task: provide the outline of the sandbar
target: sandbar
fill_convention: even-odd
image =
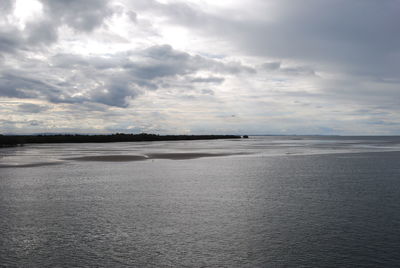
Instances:
[[[151,153],[153,154],[139,155],[104,155],[86,156],[70,158],[66,158],[63,160],[87,161],[117,162],[140,161],[152,159],[183,160],[193,159],[205,157],[217,157],[222,156],[239,155],[236,153]]]
[[[194,159],[198,158],[207,157],[213,157],[226,156],[235,155],[232,153],[155,153],[153,154],[147,154],[149,160],[150,159],[160,159],[179,160]]]
[[[144,156],[138,155],[99,155],[95,156],[87,156],[71,158],[66,158],[65,160],[87,161],[94,161],[113,162],[119,162],[138,161],[142,161],[148,159]]]
[[[58,165],[62,163],[63,162],[40,162],[42,163],[37,163],[19,164],[0,164],[0,168],[17,168],[34,167],[47,166],[54,165]]]

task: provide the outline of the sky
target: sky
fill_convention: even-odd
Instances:
[[[400,0],[245,0],[29,0],[0,0],[0,133],[7,134],[46,133],[107,133],[210,134],[249,134],[400,135]]]

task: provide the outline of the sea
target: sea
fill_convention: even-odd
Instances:
[[[114,143],[50,144],[34,144],[10,148],[0,148],[0,267],[400,267],[400,137],[286,136],[251,136],[247,139]]]

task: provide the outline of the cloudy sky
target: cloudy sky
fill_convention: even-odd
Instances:
[[[303,134],[380,135],[400,134],[400,0],[245,0],[13,0],[0,0],[0,133],[77,132],[81,133],[146,132],[165,134]]]

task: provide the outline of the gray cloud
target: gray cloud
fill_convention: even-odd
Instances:
[[[311,76],[315,76],[316,74],[314,70],[308,67],[300,66],[296,66],[298,67],[291,67],[281,68],[280,70],[285,73],[289,75],[296,75]]]
[[[183,3],[162,3],[150,0],[136,2],[136,9],[162,16],[171,24],[187,28],[199,35],[206,37],[212,36],[225,40],[227,45],[239,53],[253,57],[279,59],[279,61],[268,62],[259,68],[274,75],[300,76],[313,77],[313,93],[307,92],[302,97],[333,104],[342,103],[350,107],[356,105],[383,107],[389,110],[398,110],[400,95],[399,87],[400,67],[400,36],[397,32],[400,19],[398,12],[399,1],[395,0],[382,1],[378,0],[348,1],[309,0],[297,2],[287,0],[253,1],[257,6],[257,10],[244,9],[241,16],[232,16],[229,7],[222,11],[209,13],[194,5]],[[280,92],[289,99],[299,93],[292,92]],[[317,76],[316,72],[321,73],[322,78]],[[280,63],[290,62],[289,66]]]
[[[212,59],[205,58],[197,55],[193,55],[174,49],[168,45],[156,45],[142,50],[119,53],[107,57],[85,56],[81,56],[69,54],[59,54],[54,56],[51,61],[55,67],[69,70],[70,68],[82,71],[88,69],[93,77],[91,79],[104,81],[103,85],[92,90],[87,98],[82,99],[74,99],[74,101],[93,101],[112,106],[127,107],[129,99],[133,99],[140,95],[142,90],[154,90],[164,87],[164,79],[179,76],[184,76],[193,74],[201,70],[212,71],[223,74],[256,73],[253,68],[237,62],[230,62],[226,63]],[[193,83],[222,83],[225,78],[217,77],[209,77],[207,78],[199,78],[190,80]],[[60,101],[59,97],[53,101]],[[69,98],[61,101],[72,100]],[[129,57],[134,57],[134,59],[129,59]]]
[[[31,103],[24,103],[19,105],[18,106],[18,111],[25,113],[40,113],[40,112],[48,110],[49,107],[43,105],[39,105]]]
[[[200,92],[202,92],[202,94],[207,95],[214,95],[214,91],[209,89],[204,89]]]
[[[42,21],[35,22],[28,25],[26,30],[29,34],[28,38],[27,38],[26,42],[31,45],[43,44],[47,45],[57,41],[58,37],[57,29],[58,28],[54,27],[54,22],[51,20],[40,20]]]
[[[14,5],[14,1],[12,0],[0,0],[0,14],[7,14],[13,9]]]
[[[153,79],[159,77],[190,74],[200,70],[207,70],[225,74],[252,73],[256,72],[254,68],[243,65],[239,62],[228,62],[226,63],[212,59],[205,58],[198,55],[193,56],[185,52],[175,50],[169,45],[156,45],[138,52],[139,54],[146,59],[144,62],[137,62],[139,63],[132,62],[124,66],[125,68],[130,70],[135,76],[145,79]]]
[[[109,2],[105,0],[84,0],[86,1],[72,0],[67,1],[61,0],[40,0],[43,5],[44,15],[42,19],[31,21],[27,24],[25,29],[18,29],[11,22],[7,21],[0,25],[0,52],[10,53],[14,53],[20,50],[32,50],[33,47],[38,45],[43,46],[47,46],[52,44],[58,40],[58,28],[62,25],[66,25],[77,31],[90,32],[101,26],[106,18],[112,16],[114,12],[113,8],[108,5]],[[0,5],[0,14],[7,15],[13,10],[15,1],[5,0],[1,0]]]
[[[258,126],[275,119],[275,129],[332,132],[345,129],[341,124],[357,120],[359,126],[373,125],[392,132],[398,119],[400,103],[400,36],[396,33],[400,21],[397,10],[398,0],[331,1],[327,0],[305,0],[300,3],[287,0],[250,0],[251,4],[235,1],[230,5],[204,6],[209,2],[141,0],[130,1],[86,0],[39,0],[43,5],[42,13],[29,16],[29,10],[13,16],[15,1],[0,0],[0,99],[15,98],[2,108],[3,113],[16,112],[15,117],[33,112],[42,119],[48,107],[32,103],[50,102],[60,116],[79,118],[84,111],[89,120],[97,120],[96,127],[101,123],[98,114],[108,118],[110,111],[118,113],[118,127],[136,129],[134,124],[124,118],[125,114],[138,110],[157,110],[163,115],[175,104],[174,110],[182,119],[192,109],[216,112],[212,120],[218,120],[218,115],[222,109],[228,114],[237,114]],[[160,117],[148,117],[156,122],[149,129],[164,129],[176,127],[183,121],[170,116],[168,120],[176,120],[175,125],[159,125]],[[198,124],[199,129],[206,129],[211,119],[203,115]],[[36,125],[23,120],[14,120],[16,127]],[[307,117],[314,112],[320,119],[312,125]],[[32,102],[15,106],[16,98]],[[271,115],[271,106],[262,104],[272,101],[275,114]],[[210,127],[224,125],[216,121]],[[195,129],[181,125],[182,130]],[[247,124],[244,129],[257,129]],[[64,109],[71,109],[66,116]]]
[[[4,29],[3,30],[0,26],[0,52],[5,52],[10,53],[14,52],[17,48],[21,46],[23,40],[18,31],[18,30],[12,27]]]
[[[366,75],[380,77],[392,78],[400,76],[400,35],[397,34],[400,21],[397,10],[398,4],[397,0],[382,1],[378,0],[354,1],[341,0],[337,1],[319,0],[309,0],[294,3],[288,0],[276,0],[265,2],[257,1],[257,14],[271,14],[271,18],[265,20],[265,16],[241,17],[228,16],[229,12],[217,14],[205,12],[195,6],[183,3],[177,3],[163,4],[153,0],[140,1],[135,2],[135,6],[140,9],[157,13],[168,18],[170,23],[178,24],[197,31],[201,34],[214,35],[231,40],[230,45],[234,45],[250,55],[296,60],[312,64],[319,64],[320,68],[331,71],[350,72],[355,75]]]
[[[133,11],[128,11],[127,13],[129,17],[132,22],[137,23],[137,13]]]
[[[102,25],[105,18],[110,17],[113,13],[112,8],[108,5],[109,1],[105,0],[87,0],[83,1],[79,0],[41,0],[44,6],[44,10],[54,23],[61,24],[66,24],[72,28],[80,31],[89,32]]]
[[[316,75],[314,70],[312,68],[305,66],[301,66],[283,67],[280,62],[268,62],[261,65],[261,69],[268,71],[277,72],[279,72],[288,75],[295,75],[312,76]]]
[[[179,76],[183,77],[192,75],[203,70],[223,74],[256,73],[252,67],[243,65],[239,62],[224,62],[176,50],[168,45],[158,45],[139,50],[112,54],[105,56],[85,56],[73,54],[56,54],[48,60],[52,69],[51,73],[47,73],[48,69],[46,62],[40,62],[41,69],[37,67],[33,72],[41,73],[36,76],[28,71],[17,71],[13,69],[3,70],[0,79],[0,96],[18,98],[43,99],[55,103],[100,103],[105,105],[125,108],[129,106],[130,100],[137,98],[146,90],[155,90],[165,87],[165,79],[172,79]],[[187,80],[193,83],[220,83],[224,82],[224,77],[200,77]],[[63,81],[59,80],[60,75],[64,77]]]
[[[217,77],[211,76],[209,77],[197,77],[190,80],[193,83],[212,83],[221,84],[225,79],[222,77]]]
[[[0,96],[6,97],[23,98],[39,98],[43,95],[51,96],[55,96],[61,92],[58,89],[48,84],[37,79],[32,78],[21,74],[4,73],[0,75]]]
[[[269,70],[279,70],[281,67],[281,63],[279,62],[268,62],[261,65],[262,69]]]
[[[87,98],[80,96],[74,96],[73,92],[71,92],[57,85],[44,81],[39,78],[33,78],[27,74],[18,71],[14,71],[14,73],[10,73],[10,70],[8,73],[4,73],[0,75],[0,96],[5,97],[13,98],[32,99],[41,99],[49,101],[55,103],[80,103],[91,100]]]
[[[107,105],[111,106],[124,107],[129,107],[129,98],[133,98],[137,97],[140,93],[138,89],[129,84],[128,80],[121,77],[119,79],[113,78],[105,87],[92,92],[91,96],[91,100],[97,102]]]
[[[134,77],[141,79],[150,80],[169,76],[184,75],[201,70],[207,70],[225,74],[256,73],[255,69],[249,66],[244,65],[239,62],[224,62],[213,59],[206,58],[198,55],[192,55],[188,53],[173,49],[170,45],[156,45],[142,50],[111,54],[106,57],[85,56],[70,54],[58,54],[52,57],[51,61],[56,67],[65,68],[76,68],[84,66],[92,67],[96,69],[106,69],[121,68],[127,71]],[[133,56],[137,58],[136,60],[128,60],[129,56]]]

